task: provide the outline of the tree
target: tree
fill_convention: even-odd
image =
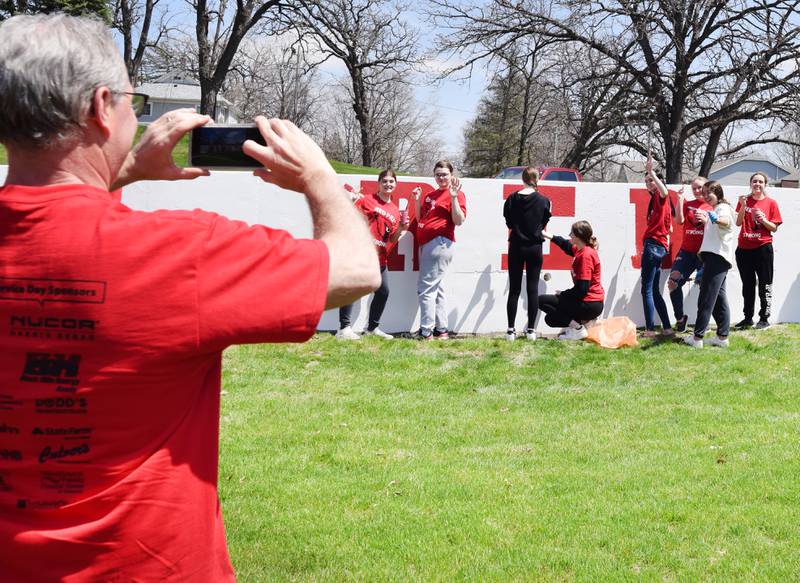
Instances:
[[[235,105],[242,119],[251,119],[257,115],[288,119],[304,130],[310,131],[318,118],[322,91],[317,81],[316,69],[307,65],[302,43],[283,44],[263,42],[259,39],[243,43],[231,67],[230,73],[224,87],[225,96]]]
[[[298,0],[292,10],[285,15],[287,25],[295,27],[299,33],[314,44],[314,48],[321,56],[320,63],[332,58],[340,60],[346,67],[350,81],[352,108],[359,126],[362,164],[370,166],[374,163],[375,140],[370,107],[369,93],[374,90],[376,81],[383,72],[391,72],[401,76],[408,74],[417,60],[418,35],[401,17],[407,6],[392,0]]]
[[[615,101],[626,105],[611,114],[625,113],[624,121],[633,131],[619,137],[620,144],[646,154],[650,141],[641,139],[653,125],[656,151],[665,164],[667,181],[679,181],[687,144],[694,136],[703,136],[706,142],[699,171],[707,174],[727,130],[743,123],[761,123],[786,118],[797,109],[800,68],[795,65],[800,57],[800,31],[797,26],[800,0],[762,0],[758,3],[741,0],[652,0],[647,2],[623,0],[562,0],[553,2],[550,10],[543,11],[535,0],[492,0],[486,4],[466,6],[450,0],[431,0],[446,31],[443,38],[460,33],[461,39],[481,47],[477,57],[490,57],[499,49],[531,35],[581,48],[614,64],[619,71],[613,75]],[[727,149],[729,153],[760,144],[792,142],[783,136],[763,132],[756,137],[744,139]],[[600,86],[609,84],[613,79],[603,75],[595,81]]]
[[[167,32],[167,10],[162,11],[160,15],[156,14],[156,9],[161,0],[115,0],[112,26],[122,35],[123,47],[123,57],[131,82],[135,85],[140,79],[141,69],[146,50],[156,47]],[[153,28],[153,18],[158,17],[159,23]]]
[[[434,113],[422,111],[414,98],[412,89],[407,82],[386,71],[372,87],[366,97],[370,114],[369,125],[372,129],[374,149],[372,165],[383,167],[390,167],[416,173],[429,173],[442,148],[442,143],[434,124]],[[359,163],[361,155],[360,126],[352,106],[352,87],[348,80],[342,80],[328,91],[327,115],[322,118],[316,131],[324,150],[329,157],[353,164]]]
[[[21,14],[51,13],[62,12],[75,16],[86,15],[96,15],[107,21],[111,20],[106,0],[0,0],[0,21]]]
[[[197,45],[197,69],[201,92],[200,112],[216,116],[216,97],[223,85],[241,43],[247,34],[273,10],[277,11],[282,5],[281,0],[237,0],[234,8],[226,0],[189,0],[195,14],[195,37]]]

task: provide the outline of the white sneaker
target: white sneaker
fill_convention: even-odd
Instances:
[[[506,340],[512,342],[516,340],[516,334],[514,329],[509,328],[506,333]]]
[[[706,342],[708,345],[718,347],[725,348],[729,347],[729,342],[728,338],[721,338],[717,336],[714,336],[709,338]]]
[[[697,339],[692,335],[688,335],[683,338],[683,342],[688,345],[695,348],[703,348],[704,343],[702,339]]]
[[[379,328],[376,328],[372,330],[365,330],[363,335],[373,335],[383,339],[389,340],[394,339],[394,336],[383,331]]]
[[[335,337],[339,340],[359,340],[362,338],[354,331],[353,331],[351,326],[347,326],[337,331]]]
[[[530,328],[526,330],[525,335],[526,339],[530,341],[535,341],[537,337],[535,332],[532,328],[531,330]]]
[[[569,327],[561,334],[558,337],[559,340],[564,340],[577,341],[585,339],[588,335],[588,332],[584,325],[581,328],[577,329]]]

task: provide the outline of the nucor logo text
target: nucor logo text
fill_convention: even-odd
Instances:
[[[58,330],[81,330],[94,331],[97,323],[95,320],[87,320],[71,318],[45,317],[17,316],[12,315],[10,318],[10,323],[12,327],[30,328],[40,328]]]

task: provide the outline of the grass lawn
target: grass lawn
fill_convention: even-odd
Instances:
[[[665,581],[795,580],[800,572],[800,439],[800,394],[799,371],[800,325],[733,335],[730,349],[695,350],[673,343],[643,343],[642,348],[607,351],[586,343],[529,342],[484,338],[422,343],[410,340],[339,342],[324,334],[303,345],[233,347],[224,354],[220,487],[232,558],[240,581],[434,580]]]

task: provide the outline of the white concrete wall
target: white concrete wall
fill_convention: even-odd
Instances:
[[[503,192],[516,189],[514,184],[488,179],[464,179],[463,190],[467,195],[468,213],[467,222],[456,230],[457,245],[453,262],[445,281],[451,329],[464,333],[503,331],[506,326],[505,308],[508,285],[507,273],[501,268],[507,233],[502,217]],[[640,225],[646,206],[642,204],[642,185],[587,183],[572,185],[545,183],[542,190],[555,200],[556,217],[551,220],[550,231],[566,236],[573,221],[579,218],[591,221],[599,240],[604,284],[607,295],[604,317],[624,314],[643,326],[643,318],[638,268],[634,259],[637,253],[637,212]],[[122,201],[134,208],[145,210],[204,208],[237,219],[286,229],[301,238],[311,235],[310,213],[302,196],[272,187],[244,172],[216,172],[213,176],[193,182],[173,183],[139,183],[125,190]],[[773,322],[800,322],[800,278],[797,258],[800,253],[800,199],[796,190],[773,189],[769,192],[779,203],[785,222],[776,235]],[[391,294],[381,327],[388,331],[415,330],[419,325],[416,293],[417,272],[413,271],[413,240],[408,233],[399,243],[398,251],[402,256],[403,270],[390,272]],[[554,247],[552,256],[546,256],[544,271],[553,275],[549,282],[539,282],[540,294],[570,287],[569,262],[561,251]],[[734,321],[741,319],[741,281],[734,266],[727,281]],[[416,183],[433,187],[433,179],[401,177],[399,196],[408,196]],[[685,303],[691,322],[695,313],[697,290],[688,285],[684,290],[688,296]],[[357,186],[363,177],[365,192],[374,187],[374,177],[341,176],[341,182]],[[364,298],[354,312],[356,329],[365,326],[368,302]],[[336,310],[325,313],[319,328],[329,330],[337,328]],[[735,202],[737,195],[746,192],[746,187],[726,187],[726,195]],[[518,313],[517,329],[524,327],[526,301],[522,299]],[[662,271],[662,284],[665,300],[669,303],[666,287],[667,271]],[[550,332],[540,318],[539,331]],[[570,207],[572,187],[574,191],[574,213]],[[6,174],[0,166],[0,179]]]

